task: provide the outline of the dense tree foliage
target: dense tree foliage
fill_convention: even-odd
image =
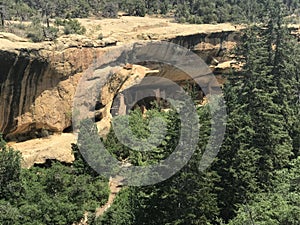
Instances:
[[[253,25],[245,32],[241,44],[236,50],[244,69],[232,74],[224,89],[228,110],[228,116],[226,136],[217,160],[205,173],[201,173],[195,168],[201,154],[200,148],[188,164],[173,177],[157,185],[138,188],[128,188],[123,198],[117,199],[113,207],[95,224],[225,224],[299,224],[299,170],[299,102],[299,44],[289,35],[287,27],[283,23],[284,14],[280,3],[269,2],[269,7],[262,18],[264,23],[259,26]],[[138,165],[148,162],[154,162],[160,158],[153,155],[137,153],[121,146],[111,133],[108,143],[112,145],[112,152],[122,159],[126,158]],[[209,118],[206,107],[200,107],[199,112],[201,122],[208,125],[203,127],[200,136],[200,143],[205,144],[210,129]],[[144,129],[148,122],[135,112],[131,115],[134,120],[133,129],[146,135]],[[176,117],[170,113],[162,116],[171,120],[172,125],[168,131],[174,140],[178,139]],[[171,144],[165,150],[162,144],[156,151],[163,157],[177,142],[166,142]],[[156,111],[156,116],[162,114]],[[126,218],[126,223],[120,221]],[[119,216],[124,213],[124,217]]]
[[[277,171],[289,167],[290,160],[297,157],[299,149],[298,143],[299,137],[299,128],[297,116],[299,109],[298,99],[299,95],[298,69],[297,60],[299,60],[299,45],[291,40],[286,28],[282,22],[282,15],[279,5],[275,4],[269,10],[269,16],[264,27],[254,26],[245,33],[243,43],[240,47],[239,54],[243,56],[244,68],[241,79],[237,79],[234,75],[232,81],[228,83],[225,91],[229,116],[227,135],[215,167],[221,177],[221,181],[218,185],[223,189],[219,193],[219,203],[222,209],[221,216],[226,219],[233,217],[240,205],[247,204],[258,193],[271,192],[274,188],[273,183]]]
[[[177,20],[184,22],[204,23],[234,21],[247,21],[256,22],[260,17],[260,24],[254,23],[244,32],[241,43],[237,48],[235,53],[243,68],[228,75],[228,81],[224,88],[224,96],[226,101],[228,116],[225,139],[216,160],[206,171],[199,171],[199,163],[209,139],[212,128],[212,112],[214,101],[197,108],[198,116],[202,126],[199,135],[199,142],[196,150],[188,163],[172,177],[160,183],[143,187],[124,187],[108,210],[100,217],[89,221],[90,224],[140,224],[228,224],[232,225],[257,224],[300,225],[300,135],[299,110],[300,82],[299,78],[300,66],[300,45],[290,34],[284,22],[287,11],[294,12],[299,6],[299,0],[281,1],[270,0],[260,1],[236,1],[232,0],[196,1],[163,1],[125,0],[120,2],[86,1],[56,1],[49,3],[38,1],[1,1],[0,16],[2,21],[16,17],[22,20],[30,19],[40,8],[39,15],[31,25],[33,30],[43,33],[52,27],[47,25],[50,18],[63,17],[56,20],[57,26],[65,26],[66,32],[81,32],[80,25],[72,18],[101,14],[106,17],[115,17],[117,11],[121,9],[132,15],[139,16],[155,13],[166,14],[173,11]],[[21,168],[21,155],[6,145],[0,135],[0,224],[70,224],[80,220],[85,212],[93,213],[95,209],[106,202],[108,197],[108,182],[102,178],[86,163],[85,159],[104,171],[108,162],[106,156],[96,150],[102,140],[109,153],[119,160],[138,166],[145,166],[156,163],[169,156],[177,145],[181,127],[179,117],[175,110],[164,111],[156,104],[143,114],[140,110],[134,110],[128,115],[115,117],[121,131],[127,132],[129,123],[131,130],[137,138],[146,139],[151,136],[154,144],[159,137],[152,136],[148,127],[151,119],[158,118],[166,124],[167,129],[163,141],[157,146],[152,144],[138,145],[133,148],[123,145],[112,130],[104,141],[98,135],[97,126],[91,121],[85,121],[80,125],[79,147],[85,146],[85,152],[80,152],[77,145],[72,146],[76,160],[72,165],[64,165],[55,161],[46,167]],[[157,122],[155,127],[158,131],[161,127]],[[70,4],[68,11],[65,4]],[[138,151],[142,148],[149,151]],[[43,26],[40,19],[45,20]]]
[[[204,23],[227,22],[231,21],[240,22],[259,22],[267,7],[278,0],[248,0],[244,1],[228,0],[115,0],[111,1],[99,0],[65,0],[67,1],[57,0],[50,1],[42,0],[21,0],[17,1],[11,0],[0,0],[0,15],[2,22],[6,19],[17,19],[22,21],[30,19],[33,15],[40,14],[49,28],[49,18],[84,18],[92,15],[108,17],[116,17],[118,11],[122,10],[133,16],[145,16],[145,14],[154,14],[171,15],[175,14],[176,21],[195,23]],[[299,13],[298,9],[300,4],[298,0],[279,0],[283,3],[283,6],[288,14]]]
[[[169,179],[161,183],[155,185],[143,187],[130,187],[123,191],[114,204],[103,217],[97,220],[95,224],[198,224],[207,224],[216,219],[219,213],[216,196],[214,192],[214,184],[218,179],[217,174],[212,171],[205,173],[198,170],[198,164],[207,143],[210,131],[210,115],[208,106],[198,107],[199,118],[201,119],[203,126],[201,130],[199,146],[189,163],[179,172]],[[180,123],[177,113],[172,110],[168,112],[160,112],[158,108],[147,111],[146,116],[142,116],[141,110],[132,111],[129,117],[131,128],[135,135],[142,139],[147,137],[149,134],[147,127],[152,117],[159,117],[164,120],[168,127],[168,131],[164,141],[158,147],[144,146],[140,146],[144,148],[150,148],[145,152],[137,151],[124,147],[115,136],[112,131],[109,135],[106,144],[112,153],[116,155],[119,159],[125,159],[135,165],[141,166],[156,163],[165,158],[175,149],[179,137]],[[117,119],[119,124],[123,122],[121,120],[128,116],[121,116]]]
[[[291,162],[289,167],[278,171],[274,174],[275,178],[272,185],[274,190],[268,192],[264,192],[256,194],[253,199],[252,199],[240,208],[237,215],[229,224],[232,225],[259,224],[279,225],[284,224],[288,224],[295,225],[300,223],[299,212],[300,214],[300,203],[299,205],[300,192],[299,191],[300,185],[299,181],[300,177],[299,171],[300,159],[299,157]]]
[[[6,146],[1,137],[0,166],[0,179],[1,183],[0,190],[0,223],[4,225],[30,224],[73,224],[73,222],[80,221],[83,217],[85,212],[94,213],[96,208],[104,204],[107,200],[109,191],[107,181],[86,169],[81,168],[88,168],[79,154],[75,145],[73,147],[76,156],[76,160],[73,166],[62,165],[61,163],[53,162],[48,167],[34,167],[30,169],[21,169],[21,157],[20,153]]]
[[[17,185],[20,180],[21,166],[21,156],[19,152],[15,152],[12,148],[6,146],[6,144],[2,137],[1,133],[0,136],[0,169],[0,199],[9,199],[15,196],[15,191],[19,191],[17,189]]]
[[[0,0],[0,29],[9,32],[22,36],[26,36],[35,42],[56,39],[59,34],[84,34],[85,30],[75,18],[86,18],[91,16],[99,18],[117,18],[119,13],[132,16],[159,15],[174,18],[176,22],[201,23],[221,23],[225,22],[242,23],[258,23],[263,21],[263,18],[268,17],[265,12],[276,2],[280,2],[282,11],[286,17],[284,18],[291,23],[299,23],[298,19],[300,14],[299,7],[299,0],[291,0],[287,1],[277,0],[256,0],[252,1],[214,0],[189,0],[185,1],[179,0],[116,0],[111,1],[99,0],[66,0],[68,1],[55,0],[50,2],[45,0]],[[31,21],[32,25],[25,25],[22,21]],[[10,21],[20,21],[20,23],[12,22]]]

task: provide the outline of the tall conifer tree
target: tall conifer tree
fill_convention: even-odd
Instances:
[[[296,116],[297,108],[292,104],[295,100],[297,87],[296,78],[297,65],[291,62],[296,56],[291,54],[294,50],[290,43],[288,35],[284,28],[282,9],[280,3],[268,4],[268,12],[265,25],[261,27],[252,26],[246,33],[239,53],[243,55],[241,61],[244,65],[242,74],[229,83],[225,91],[229,116],[227,134],[216,167],[221,177],[220,186],[222,190],[219,195],[222,218],[228,219],[233,216],[237,204],[242,204],[249,201],[255,193],[271,190],[275,171],[288,166],[289,161],[299,144],[292,135],[298,133]]]

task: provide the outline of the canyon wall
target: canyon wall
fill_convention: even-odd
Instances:
[[[76,42],[77,47],[61,46],[45,43],[26,47],[26,43],[14,42],[10,45],[17,46],[13,49],[0,50],[0,131],[3,132],[7,139],[18,141],[42,136],[56,132],[61,132],[65,129],[71,126],[71,108],[76,87],[83,71],[87,69],[97,57],[101,56],[105,50],[95,47],[91,48],[79,46]]]
[[[15,141],[23,141],[29,139],[46,136],[55,133],[61,133],[69,129],[71,125],[72,109],[73,98],[76,90],[77,84],[83,73],[96,59],[112,48],[117,48],[117,41],[95,41],[82,37],[73,36],[61,38],[55,43],[51,42],[36,44],[23,42],[9,38],[4,37],[1,38],[0,63],[0,130],[8,140]],[[197,53],[207,62],[216,65],[223,61],[230,60],[225,53],[232,49],[238,39],[240,32],[233,29],[234,30],[215,32],[200,32],[183,36],[181,35],[163,39],[183,46]],[[183,81],[187,78],[180,73],[176,73],[168,68],[156,65],[152,68],[157,68],[160,72],[156,75],[169,78],[172,73],[172,79],[178,82]]]

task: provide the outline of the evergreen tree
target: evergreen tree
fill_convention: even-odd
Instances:
[[[271,39],[270,43],[272,50],[273,56],[271,60],[272,68],[273,80],[277,88],[276,97],[274,98],[274,102],[281,107],[281,114],[283,115],[286,126],[290,136],[293,140],[294,157],[298,156],[300,147],[299,142],[300,135],[299,122],[299,89],[300,85],[299,80],[300,58],[299,53],[300,48],[297,40],[292,38],[286,25],[283,21],[284,20],[284,16],[280,10],[282,6],[278,1],[272,8],[271,6],[270,19],[268,25],[269,30],[273,30],[267,36]]]
[[[128,187],[130,188],[123,188],[114,201],[112,205],[106,212],[102,217],[97,218],[93,224],[98,225],[128,225],[135,224],[135,209],[136,211],[135,202],[136,201],[138,192],[135,192],[136,188],[132,187]],[[142,223],[138,223],[136,224],[140,224]]]
[[[201,127],[199,147],[188,164],[180,171],[172,177],[165,181],[154,185],[143,187],[129,187],[126,198],[129,202],[124,210],[124,199],[117,199],[110,210],[97,222],[100,224],[125,224],[124,221],[128,224],[192,224],[208,224],[215,220],[218,214],[218,210],[216,197],[214,183],[218,178],[215,172],[211,171],[203,172],[199,171],[199,163],[208,141],[210,132],[210,121],[209,106],[207,105],[198,110],[202,126]],[[147,130],[148,122],[152,117],[160,117],[166,121],[168,125],[168,130],[165,141],[151,152],[137,152],[125,148],[115,147],[119,145],[114,136],[110,134],[106,143],[113,153],[120,157],[127,157],[133,164],[141,166],[155,163],[167,157],[176,147],[180,128],[180,122],[177,115],[173,110],[167,113],[159,112],[157,109],[147,110],[147,117],[143,118],[139,110],[130,114],[131,128],[135,135],[142,139],[149,135],[149,131]],[[119,153],[124,149],[124,153]]]
[[[20,152],[15,151],[10,147],[6,146],[6,142],[3,139],[3,137],[1,133],[0,136],[0,189],[0,199],[13,199],[14,197],[19,195],[19,189],[18,182],[20,182],[21,164],[21,156]]]
[[[225,90],[229,117],[228,124],[227,135],[220,154],[218,163],[215,165],[221,177],[221,181],[219,184],[222,190],[219,194],[220,206],[223,209],[221,214],[224,219],[228,219],[233,216],[236,209],[236,205],[250,200],[254,193],[271,190],[275,171],[279,170],[288,166],[289,160],[293,155],[295,144],[292,139],[291,129],[297,122],[294,118],[295,113],[292,108],[295,88],[294,78],[286,76],[294,76],[289,71],[294,71],[296,65],[288,62],[291,56],[289,53],[288,43],[283,39],[283,28],[279,3],[271,10],[277,10],[276,19],[274,14],[269,17],[266,27],[252,27],[245,35],[241,51],[245,65],[244,66],[241,80],[230,82]],[[283,63],[288,64],[290,67],[283,67]],[[295,126],[296,132],[300,131]]]
[[[300,214],[300,204],[299,206],[300,194],[299,184],[300,178],[299,170],[300,168],[300,159],[299,157],[290,163],[290,168],[283,169],[276,172],[275,177],[273,184],[274,189],[270,192],[266,192],[255,195],[253,199],[239,208],[237,215],[229,224],[235,225],[256,224],[267,224],[271,225],[275,224],[279,225],[284,224],[296,225],[300,223],[299,212]]]

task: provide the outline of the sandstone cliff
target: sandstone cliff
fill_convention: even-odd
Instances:
[[[81,46],[82,42],[77,39],[63,48],[59,45],[64,45],[63,39],[57,44],[49,43],[31,44],[20,42],[14,42],[8,41],[9,45],[1,46],[0,57],[0,72],[1,76],[0,89],[0,130],[5,134],[8,139],[20,141],[30,138],[46,135],[47,132],[61,132],[71,125],[71,106],[77,83],[80,78],[82,72],[99,56],[106,50],[97,47],[92,48]],[[5,49],[6,46],[10,46],[10,49]],[[76,47],[67,46],[69,45],[76,45]],[[6,43],[1,40],[1,44]]]
[[[8,37],[2,34],[0,56],[0,72],[1,76],[0,85],[0,131],[4,133],[8,139],[21,141],[27,138],[32,138],[41,136],[54,132],[62,132],[71,125],[71,107],[77,83],[84,71],[99,57],[111,48],[110,46],[117,44],[115,40],[94,41],[85,37],[75,36],[61,38],[55,43],[46,43],[36,44],[24,42],[16,38]],[[232,27],[225,31],[220,30],[219,24],[215,32],[210,32],[206,33],[199,31],[195,31],[195,34],[189,34],[190,30],[186,31],[183,30],[179,36],[175,36],[170,31],[170,37],[162,36],[163,39],[179,44],[196,52],[209,62],[214,58],[218,58],[222,57],[225,51],[232,48],[239,35]],[[177,80],[184,79],[184,77],[177,76]],[[184,32],[186,32],[186,36],[182,36]]]
[[[82,36],[67,36],[59,38],[56,42],[47,42],[36,44],[28,42],[13,35],[2,33],[0,39],[0,130],[8,140],[19,142],[35,138],[40,138],[70,130],[72,119],[72,104],[77,85],[83,73],[96,59],[112,49],[121,46],[125,42],[134,42],[138,40],[166,40],[183,46],[197,53],[209,64],[214,67],[221,62],[231,60],[228,54],[238,40],[241,28],[229,25],[207,25],[206,29],[203,25],[175,25],[160,19],[155,19],[156,23],[138,25],[125,35],[120,32],[119,36],[115,33],[100,40],[95,40]],[[147,75],[149,69],[160,71],[155,75],[168,78],[172,75],[172,80],[178,82],[187,80],[185,75],[179,72],[158,64],[135,66],[129,69],[120,67],[119,75],[125,77],[129,74],[135,74],[142,78]],[[106,93],[103,102],[101,119],[98,125],[100,130],[106,128],[106,133],[110,122],[110,105],[116,93]],[[120,81],[118,91],[126,88],[131,82],[124,83]],[[18,149],[22,151],[22,145],[16,145]],[[43,148],[41,143],[36,149]],[[162,25],[165,25],[163,34],[162,32]],[[46,154],[45,158],[53,158]]]

